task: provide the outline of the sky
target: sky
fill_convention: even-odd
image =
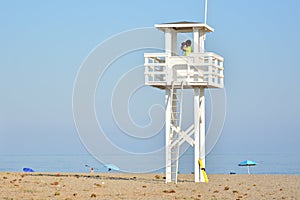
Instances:
[[[73,93],[78,73],[95,48],[114,36],[134,29],[154,27],[154,24],[177,21],[203,21],[203,1],[199,0],[184,1],[180,0],[164,1],[119,1],[115,0],[107,1],[57,1],[33,1],[0,1],[0,72],[0,154],[83,154],[87,152],[81,136],[77,132],[73,116]],[[226,116],[223,130],[213,152],[218,153],[262,153],[299,152],[300,128],[300,88],[300,65],[298,60],[300,27],[299,1],[293,0],[282,1],[236,0],[219,1],[209,0],[207,23],[216,30],[206,37],[206,50],[215,52],[224,57],[226,102]],[[130,106],[133,117],[140,126],[147,124],[147,109],[153,103],[163,104],[164,92],[146,87],[135,95],[136,100],[131,101]],[[113,62],[112,75],[105,78],[106,84],[112,76],[115,83],[122,75],[121,65],[129,70],[143,64],[143,51],[138,51]],[[102,99],[114,86],[110,86],[96,94],[96,106],[98,120],[106,123],[105,131],[116,133],[121,130],[105,119],[112,115],[105,107],[108,102],[103,103]],[[157,148],[163,145],[163,136],[159,134],[152,144]],[[118,140],[125,149],[132,144]],[[141,143],[131,150],[135,151],[144,149]],[[164,117],[157,115],[163,111],[158,107],[153,117]],[[105,52],[113,52],[119,46],[116,44]],[[147,99],[147,108],[142,101]],[[152,36],[141,36],[147,40]],[[101,80],[97,90],[103,86]]]

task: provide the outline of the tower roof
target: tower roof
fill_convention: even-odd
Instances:
[[[160,30],[164,31],[167,29],[173,29],[178,32],[184,33],[189,32],[193,32],[193,29],[196,28],[204,30],[206,32],[213,32],[214,30],[214,29],[206,24],[198,22],[191,22],[185,21],[182,21],[178,22],[172,22],[160,24],[157,24],[154,26]]]

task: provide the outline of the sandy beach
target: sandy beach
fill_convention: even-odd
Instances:
[[[1,182],[0,189],[0,199],[62,199],[66,200],[77,199],[206,199],[289,199],[300,199],[300,175],[209,175],[209,183],[193,183],[193,175],[189,174],[179,174],[179,183],[165,183],[163,174],[132,174],[110,173],[30,173],[0,172],[0,178]]]

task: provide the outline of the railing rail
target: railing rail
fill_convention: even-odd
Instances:
[[[144,53],[145,63],[145,85],[162,86],[171,86],[174,82],[179,84],[183,82],[188,86],[203,85],[210,87],[217,87],[222,88],[224,85],[224,70],[223,65],[224,59],[220,56],[214,53],[210,52],[203,53],[192,53],[188,56],[172,56],[168,54],[164,53]]]

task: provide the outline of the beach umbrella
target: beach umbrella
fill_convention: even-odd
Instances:
[[[248,174],[250,174],[250,166],[255,166],[257,163],[253,161],[249,160],[246,160],[238,164],[238,166],[247,166],[248,170]]]
[[[104,166],[109,170],[107,171],[115,170],[116,171],[120,170],[116,165],[112,164],[105,164]]]
[[[23,168],[23,172],[34,172],[34,170],[30,168]]]

